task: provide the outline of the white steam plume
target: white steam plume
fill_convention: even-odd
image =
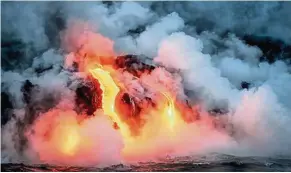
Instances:
[[[53,36],[46,33],[49,28],[45,24],[56,21],[50,21],[50,17],[55,15],[55,7],[60,10],[61,20],[64,20],[65,26],[69,26],[70,21],[80,20],[88,22],[95,31],[113,40],[116,53],[125,53],[144,54],[163,66],[180,70],[181,76],[173,76],[174,83],[163,83],[174,90],[179,90],[180,95],[185,94],[184,89],[195,93],[195,97],[189,99],[198,100],[204,112],[217,107],[227,109],[228,113],[222,116],[226,117],[233,126],[237,146],[233,144],[233,136],[222,134],[226,139],[208,148],[217,151],[222,142],[226,152],[250,155],[264,155],[291,154],[289,148],[291,144],[290,136],[291,84],[290,66],[285,61],[277,61],[273,64],[258,61],[263,52],[257,47],[248,45],[239,38],[247,34],[258,36],[269,36],[276,39],[280,39],[290,44],[291,36],[291,20],[289,16],[290,2],[247,2],[243,3],[235,2],[166,2],[160,3],[112,2],[111,6],[98,2],[66,2],[58,3],[36,2],[2,2],[2,40],[8,40],[12,34],[26,45],[32,44],[33,51],[37,52],[37,57],[26,54],[13,56],[3,53],[1,59],[7,62],[12,62],[13,57],[26,66],[24,70],[15,65],[8,69],[2,64],[1,71],[2,92],[8,93],[13,104],[13,114],[8,115],[12,117],[6,125],[2,126],[1,148],[2,152],[1,160],[5,162],[30,161],[40,161],[32,158],[32,149],[30,145],[23,153],[19,153],[17,145],[22,145],[19,141],[18,122],[25,122],[24,115],[29,112],[26,104],[23,100],[22,86],[26,79],[39,86],[36,92],[32,94],[32,102],[35,103],[48,97],[48,95],[59,102],[64,101],[72,103],[75,96],[74,91],[79,81],[75,75],[63,69],[65,55],[62,51],[62,47],[51,46],[50,38],[62,36],[62,26]],[[102,117],[91,122],[85,130],[94,131],[93,136],[104,140],[108,139],[95,131],[103,130],[102,126],[109,123]],[[140,95],[151,95],[143,91],[144,87],[141,83],[130,80],[131,75],[122,74],[123,80],[130,84],[129,91],[135,92],[137,88]],[[168,73],[161,68],[155,70],[153,74],[145,77],[143,80],[155,82],[161,78],[167,77]],[[111,150],[103,155],[114,152],[121,146],[120,137],[112,131],[112,137],[113,143],[107,141],[101,144],[113,144]],[[240,89],[243,81],[250,83],[250,89]],[[93,152],[90,162],[100,161]],[[216,139],[216,132],[210,133],[211,139]],[[226,37],[220,35],[227,31],[232,33]],[[38,68],[47,69],[41,73],[36,72]],[[76,164],[84,164],[82,160],[76,160]],[[141,29],[132,34],[128,31]],[[182,141],[183,146],[187,146],[187,141]],[[193,145],[201,140],[193,140]],[[206,144],[210,139],[203,138]],[[61,104],[61,109],[67,106]]]

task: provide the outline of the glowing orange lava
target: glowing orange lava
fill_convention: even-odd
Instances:
[[[79,70],[93,76],[100,83],[100,87],[102,91],[102,105],[101,116],[108,120],[102,113],[109,117],[112,122],[113,133],[122,136],[122,141],[124,145],[120,152],[123,157],[128,158],[140,159],[150,155],[159,155],[167,152],[171,150],[173,145],[178,145],[177,141],[181,140],[180,134],[181,130],[186,124],[181,115],[184,110],[181,106],[177,106],[176,99],[177,94],[167,89],[161,89],[153,84],[148,86],[155,89],[158,96],[157,102],[155,106],[143,107],[148,111],[142,111],[137,116],[144,118],[145,122],[142,126],[136,122],[135,126],[141,127],[140,133],[136,136],[132,136],[131,129],[134,121],[125,121],[120,113],[131,112],[124,109],[119,110],[116,106],[118,95],[123,92],[122,83],[117,83],[116,73],[119,72],[114,65],[114,59],[113,42],[99,34],[92,32],[86,32],[86,36],[82,35],[80,40],[76,39],[81,32],[73,30],[67,35],[65,40],[72,50],[77,49],[83,44],[85,45],[80,49],[69,55],[66,60],[66,65],[71,66],[74,62],[78,62]],[[40,121],[35,124],[35,129],[41,134],[38,136],[45,136],[46,131],[51,131],[47,141],[43,140],[46,146],[42,147],[39,141],[35,142],[35,146],[45,160],[56,159],[68,159],[90,156],[93,151],[94,154],[96,148],[101,151],[107,150],[98,145],[99,139],[94,138],[91,133],[95,128],[99,115],[95,111],[95,117],[91,118],[85,118],[86,123],[80,123],[77,118],[82,116],[73,111],[73,108],[68,108],[69,111],[57,110],[54,112],[48,112],[46,116],[40,117]],[[103,131],[94,131],[95,135],[102,139]],[[114,145],[114,143],[106,141],[106,144]],[[51,149],[55,151],[50,153]],[[103,142],[108,139],[104,138]],[[52,116],[49,114],[57,114]],[[99,125],[103,123],[104,119]]]
[[[129,138],[130,136],[129,128],[128,127],[125,123],[120,120],[120,118],[115,111],[115,101],[116,97],[120,90],[118,86],[115,83],[109,72],[104,70],[101,68],[96,68],[91,70],[90,69],[91,74],[100,82],[100,86],[103,92],[102,93],[102,108],[105,114],[109,116],[112,120],[113,122],[117,123],[118,126],[124,138]]]
[[[153,110],[148,121],[139,136],[132,136],[130,132],[129,125],[121,120],[120,115],[117,114],[115,107],[116,98],[121,89],[118,86],[115,82],[112,75],[101,67],[99,68],[91,69],[90,71],[94,78],[98,80],[101,88],[103,92],[102,99],[102,108],[105,114],[109,116],[114,123],[114,124],[118,126],[120,131],[122,135],[125,146],[123,150],[123,155],[130,157],[141,156],[149,154],[148,152],[155,148],[155,141],[160,137],[158,136],[168,132],[169,141],[177,139],[173,139],[179,131],[179,126],[181,123],[180,111],[176,108],[174,100],[169,93],[165,92],[159,92],[164,97],[165,101],[161,102],[159,110]]]
[[[177,112],[175,107],[173,99],[166,93],[162,93],[166,98],[167,99],[167,103],[165,107],[164,113],[166,114],[169,124],[170,131],[173,132],[174,130],[174,128],[178,114],[177,116],[176,112]]]

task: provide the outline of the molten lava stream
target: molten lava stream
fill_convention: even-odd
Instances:
[[[96,68],[90,70],[91,75],[98,80],[100,84],[100,88],[102,89],[102,108],[105,114],[111,118],[113,122],[116,122],[119,128],[122,135],[125,146],[123,149],[123,156],[128,157],[126,156],[141,158],[145,155],[150,155],[155,152],[157,138],[161,136],[168,138],[168,142],[174,142],[178,140],[177,135],[179,133],[181,125],[184,123],[181,118],[180,111],[176,108],[174,100],[169,93],[158,91],[165,99],[160,106],[159,110],[152,110],[153,114],[154,115],[150,116],[152,120],[148,121],[143,128],[141,134],[138,136],[132,137],[128,124],[122,121],[120,117],[115,110],[115,106],[116,98],[120,90],[110,74],[110,72],[101,68]]]
[[[174,102],[172,98],[166,93],[161,93],[166,97],[167,101],[166,106],[164,112],[165,115],[162,116],[166,116],[167,120],[168,118],[169,128],[171,132],[171,134],[174,133],[174,129],[176,121],[175,122],[176,118],[176,115],[177,117],[176,112]]]
[[[166,92],[163,91],[159,89],[159,87],[157,87],[158,89],[156,90],[157,92],[162,94],[165,97],[166,101],[165,106],[161,109],[163,109],[162,112],[161,111],[163,117],[165,118],[164,121],[168,122],[168,128],[169,128],[172,135],[175,133],[175,129],[174,129],[177,124],[181,124],[183,122],[181,118],[181,114],[180,110],[177,109],[175,105],[174,99],[172,98],[170,93]],[[147,86],[151,88],[153,87],[149,84],[143,81],[144,84],[149,85]],[[135,77],[133,78],[137,79],[139,78]]]
[[[119,117],[115,111],[115,101],[116,97],[120,90],[118,86],[115,83],[109,72],[104,70],[100,68],[96,68],[92,70],[90,70],[90,72],[100,83],[100,87],[102,90],[102,108],[105,114],[109,116],[112,120],[114,122],[116,122],[119,128],[124,139],[125,140],[130,139],[130,132],[128,127],[125,123],[121,121]]]

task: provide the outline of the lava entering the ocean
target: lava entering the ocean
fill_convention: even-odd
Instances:
[[[111,135],[113,133],[120,134],[122,146],[112,148],[122,148],[120,149],[114,149],[114,155],[120,155],[124,161],[141,160],[169,154],[189,151],[188,148],[193,145],[187,140],[194,141],[191,139],[198,131],[195,122],[199,117],[196,108],[196,104],[192,107],[182,99],[179,99],[179,95],[176,90],[171,88],[173,84],[172,74],[164,68],[146,64],[137,59],[137,56],[131,55],[124,55],[116,56],[113,50],[113,46],[112,42],[100,35],[90,32],[88,40],[84,39],[82,34],[78,44],[83,43],[84,45],[69,54],[66,58],[66,68],[75,70],[80,77],[86,80],[90,79],[90,85],[83,87],[77,89],[76,97],[83,97],[77,99],[77,109],[67,100],[63,103],[67,110],[59,109],[55,109],[38,117],[33,128],[38,138],[30,137],[30,141],[39,154],[42,160],[46,162],[53,161],[58,163],[59,158],[65,159],[67,164],[71,163],[74,159],[79,161],[81,157],[88,157],[92,159],[96,156],[100,162],[99,153],[109,152],[108,147],[118,145],[114,138],[108,137],[105,131],[95,129],[94,124],[100,117],[105,115],[110,122],[111,126],[105,126],[108,123],[104,123],[102,127],[107,129]],[[140,94],[135,87],[131,87],[135,83],[139,85]],[[99,55],[97,50],[105,48],[106,57],[103,50]],[[46,144],[41,147],[41,141]],[[149,76],[155,80],[148,80]],[[51,153],[46,150],[53,150]],[[200,146],[195,146],[198,150]]]

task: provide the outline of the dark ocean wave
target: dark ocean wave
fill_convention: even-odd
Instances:
[[[35,171],[64,172],[97,172],[109,172],[116,171],[120,172],[127,171],[137,172],[142,171],[142,172],[161,171],[188,171],[213,172],[217,171],[222,172],[249,171],[264,171],[268,172],[275,171],[291,171],[291,158],[285,157],[275,158],[253,157],[237,157],[226,155],[221,155],[218,157],[202,157],[198,158],[192,157],[170,158],[165,159],[158,162],[145,162],[136,164],[128,165],[119,164],[101,168],[97,167],[86,167],[64,166],[55,166],[43,164],[44,165],[27,165],[20,163],[16,164],[10,163],[1,164],[1,171],[7,172],[22,171]]]

